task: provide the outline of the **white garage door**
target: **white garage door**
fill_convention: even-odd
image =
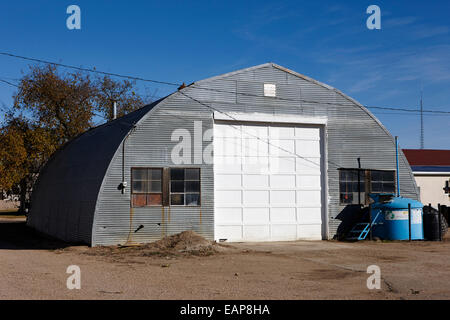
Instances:
[[[321,127],[294,125],[275,125],[228,122],[216,122],[214,128],[215,213],[215,240],[225,239],[229,241],[276,241],[302,239],[322,239],[322,203],[321,180]]]

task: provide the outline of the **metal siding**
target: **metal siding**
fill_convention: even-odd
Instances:
[[[98,193],[106,171],[113,155],[122,140],[124,135],[128,133],[134,122],[138,120],[159,102],[144,107],[133,113],[90,130],[80,135],[64,145],[52,156],[40,173],[32,194],[30,212],[28,216],[27,224],[39,231],[65,241],[91,243],[92,231],[92,225]]]
[[[173,96],[146,119],[140,123],[136,132],[131,135],[126,144],[126,164],[125,177],[128,182],[131,166],[170,166],[170,150],[176,143],[170,141],[171,132],[179,128],[186,128],[193,132],[193,120],[203,120],[204,129],[212,128],[212,110],[224,112],[239,112],[299,115],[311,117],[324,117],[328,118],[327,131],[327,165],[329,237],[334,237],[340,222],[335,218],[344,207],[339,205],[339,196],[338,167],[356,167],[357,158],[361,156],[363,166],[368,168],[387,169],[395,169],[395,155],[393,139],[368,112],[349,99],[332,89],[298,77],[271,66],[258,70],[252,69],[221,78],[217,76],[210,81],[202,81],[182,90],[185,95],[179,94]],[[134,208],[130,214],[130,189],[122,196],[116,187],[121,182],[121,148],[116,154],[106,177],[98,208],[94,234],[94,245],[124,243],[128,240],[142,242],[159,239],[163,236],[186,230],[194,230],[210,239],[214,237],[213,170],[212,165],[202,165],[202,191],[201,222],[199,208],[177,207],[170,207],[170,221],[168,208]],[[402,192],[406,195],[417,199],[417,191],[408,166],[403,159],[401,169]],[[262,96],[264,82],[277,84],[277,96],[286,100],[255,96]],[[192,97],[211,107],[204,106],[187,97]],[[141,223],[145,227],[136,233],[133,232]],[[322,102],[317,104],[310,101]]]
[[[304,79],[280,70],[275,66],[261,68],[262,72],[257,72],[253,69],[227,77],[237,80],[238,93],[245,93],[237,96],[238,103],[228,104],[218,102],[211,98],[204,102],[223,112],[253,112],[275,114],[273,113],[300,115],[311,117],[324,117],[328,118],[327,129],[327,167],[328,193],[329,239],[335,235],[341,222],[335,218],[345,208],[339,204],[339,178],[337,169],[343,167],[357,167],[357,157],[361,157],[362,167],[376,169],[395,170],[395,146],[393,138],[375,117],[351,99],[334,89],[310,79]],[[402,195],[416,199],[418,198],[418,191],[412,173],[404,155],[400,153],[400,169],[401,191]],[[277,84],[277,96],[285,100],[263,97],[253,97],[253,95],[262,95],[264,82]],[[285,73],[286,77],[281,76],[280,72]],[[219,77],[214,77],[216,83]],[[295,101],[298,95],[300,101]]]
[[[93,230],[93,245],[106,245],[132,243],[139,243],[157,240],[164,236],[187,230],[193,230],[205,237],[212,240],[214,236],[214,211],[213,196],[214,192],[213,169],[212,164],[194,164],[191,158],[191,164],[181,165],[176,165],[171,162],[171,150],[179,141],[171,141],[172,132],[176,129],[183,128],[189,130],[193,139],[194,121],[202,121],[203,133],[212,126],[212,119],[211,112],[196,102],[184,96],[170,97],[162,107],[157,109],[139,123],[136,129],[125,142],[125,180],[130,185],[131,167],[199,167],[201,171],[201,207],[185,207],[181,206],[159,207],[130,208],[130,186],[123,195],[117,188],[122,180],[122,147],[118,148],[112,161],[100,193]],[[145,226],[137,232],[133,232],[141,225]],[[203,142],[204,149],[208,142]]]
[[[395,154],[393,138],[374,116],[353,100],[334,89],[311,79],[271,64],[263,65],[200,81],[167,98],[155,108],[144,108],[130,115],[131,119],[119,125],[104,126],[103,135],[84,139],[78,146],[76,155],[66,150],[51,163],[52,168],[40,179],[38,191],[33,193],[35,198],[44,197],[32,206],[29,224],[46,233],[63,235],[57,228],[66,228],[65,237],[98,245],[110,245],[157,240],[163,236],[187,230],[194,230],[209,239],[214,239],[214,196],[213,166],[209,164],[179,165],[183,167],[201,167],[201,207],[167,207],[130,208],[130,167],[172,167],[170,151],[178,142],[171,142],[171,134],[177,128],[187,128],[192,134],[194,121],[203,121],[203,132],[213,127],[212,110],[192,99],[198,100],[220,112],[253,112],[327,118],[326,139],[328,202],[323,204],[328,207],[329,239],[335,235],[340,223],[336,216],[345,208],[339,204],[339,194],[338,167],[357,167],[357,158],[361,156],[362,166],[366,168],[395,170]],[[400,177],[402,195],[418,199],[418,192],[412,173],[404,155],[400,153]],[[137,127],[125,142],[125,179],[129,186],[123,195],[117,188],[122,181],[122,141],[134,122],[138,121]],[[252,97],[252,95],[262,95],[264,82],[277,84],[277,96],[288,100],[265,97]],[[78,157],[93,154],[89,162],[97,161],[94,171],[91,165],[87,173],[85,163],[72,162],[70,157]],[[106,148],[97,148],[111,136],[115,136]],[[55,217],[59,214],[67,216],[65,224]],[[69,189],[71,194],[83,194],[80,198],[65,195]],[[78,212],[78,225],[72,216],[72,212]],[[72,178],[78,182],[73,185],[67,182]],[[134,232],[140,225],[144,225],[144,229]],[[55,206],[55,202],[60,201],[61,205]]]

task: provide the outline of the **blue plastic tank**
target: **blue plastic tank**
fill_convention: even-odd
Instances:
[[[423,205],[421,202],[408,198],[400,197],[393,194],[371,194],[369,195],[374,201],[372,208],[372,223],[373,221],[372,235],[381,239],[390,240],[409,240],[409,235],[408,204],[411,204],[411,240],[424,240],[423,225]]]

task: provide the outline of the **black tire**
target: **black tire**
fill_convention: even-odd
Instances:
[[[447,220],[444,216],[444,214],[442,214],[440,215],[441,225],[441,234],[443,238],[446,233],[447,233],[448,229],[448,224]],[[424,214],[438,214],[438,210],[432,207],[426,206],[424,206],[423,211]]]

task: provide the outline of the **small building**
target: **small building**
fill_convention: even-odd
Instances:
[[[172,94],[134,112],[88,131],[69,142],[53,155],[41,172],[32,196],[28,225],[46,234],[71,242],[84,242],[94,246],[150,242],[186,230],[192,230],[211,240],[234,241],[274,241],[304,239],[330,239],[336,236],[348,209],[369,203],[368,192],[396,192],[395,140],[375,116],[362,105],[343,93],[327,85],[273,63],[261,65],[217,76],[182,87]],[[410,166],[400,150],[400,178],[402,195],[416,199],[419,195]]]
[[[450,207],[450,150],[413,149],[402,149],[412,169],[418,187],[420,192],[420,201],[426,205],[430,204],[437,209],[438,204],[445,205]]]

